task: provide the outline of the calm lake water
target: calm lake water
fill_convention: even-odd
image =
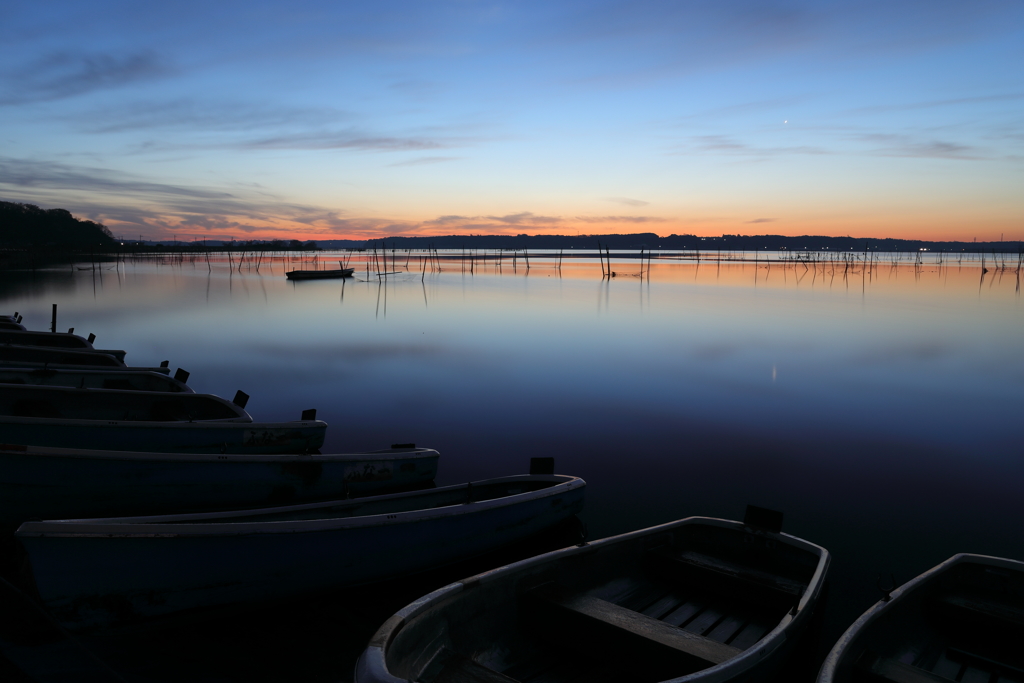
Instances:
[[[1021,353],[1024,316],[1016,265],[971,260],[891,263],[884,253],[871,263],[766,261],[655,258],[642,278],[640,261],[612,255],[614,278],[604,279],[597,259],[531,258],[527,269],[523,256],[441,262],[442,271],[403,251],[387,267],[404,272],[380,280],[356,254],[356,279],[290,283],[283,272],[299,265],[292,256],[244,262],[221,260],[107,263],[96,269],[4,274],[0,280],[0,311],[20,311],[30,329],[49,329],[51,304],[58,303],[58,329],[97,334],[97,347],[126,349],[128,364],[150,366],[166,360],[191,372],[190,386],[229,398],[240,388],[251,396],[247,409],[258,420],[289,420],[311,407],[330,425],[324,452],[355,452],[410,441],[442,452],[438,485],[526,471],[531,457],[554,455],[558,472],[582,476],[588,483],[585,520],[593,539],[694,515],[741,518],[747,502],[784,511],[784,530],[824,546],[832,553],[831,584],[818,646],[806,668],[811,671],[844,628],[879,597],[878,576],[901,583],[959,551],[1023,558],[1024,364]],[[305,674],[311,680],[347,680],[358,641]],[[234,677],[215,663],[207,667],[211,681]],[[332,268],[349,254],[319,254],[320,263]],[[264,651],[266,673],[279,670]]]

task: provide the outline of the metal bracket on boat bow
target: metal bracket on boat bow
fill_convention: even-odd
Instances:
[[[891,593],[896,587],[894,576],[890,573],[890,584],[888,588],[882,587],[882,574],[879,574],[876,583],[876,587],[882,592],[883,596],[881,600],[883,602],[888,602],[891,598]]]

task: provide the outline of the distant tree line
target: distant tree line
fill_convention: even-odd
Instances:
[[[1023,248],[1019,241],[980,242],[909,240],[889,238],[864,238],[821,236],[742,235],[724,235],[716,237],[702,237],[688,234],[661,236],[654,233],[630,234],[580,235],[494,235],[396,236],[365,242],[367,248],[408,249],[501,249],[508,250],[595,249],[599,246],[614,250],[663,249],[707,252],[724,251],[792,251],[906,252],[921,251],[1009,252],[1018,253]]]
[[[11,248],[26,248],[53,247],[79,249],[95,248],[102,249],[114,246],[115,241],[110,231],[103,225],[92,221],[75,219],[67,210],[57,208],[53,209],[42,209],[35,205],[0,201],[0,246]]]

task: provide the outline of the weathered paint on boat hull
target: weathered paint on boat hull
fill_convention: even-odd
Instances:
[[[152,515],[196,511],[228,510],[265,505],[283,505],[371,494],[376,491],[405,488],[432,481],[436,475],[439,453],[430,449],[389,450],[373,453],[334,455],[206,455],[48,449],[0,444],[0,528],[12,531],[26,520],[131,515]]]
[[[100,420],[61,420],[45,418],[18,418],[0,417],[0,432],[5,443],[51,447],[148,452],[228,454],[266,454],[301,453],[317,450],[323,445],[327,423],[318,420],[271,423],[248,422],[153,422]]]
[[[499,482],[556,481],[550,488],[501,498],[362,517],[260,523],[257,529],[242,521],[218,525],[194,536],[186,523],[134,524],[124,534],[113,530],[109,520],[25,523],[17,534],[28,554],[36,590],[53,616],[72,628],[121,623],[199,607],[274,599],[306,592],[365,584],[429,569],[493,550],[543,531],[581,511],[585,484],[578,478],[542,475],[505,478],[424,492],[367,498],[341,504],[363,506],[459,494]]]

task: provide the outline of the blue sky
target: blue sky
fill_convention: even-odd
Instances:
[[[361,238],[400,234],[629,232],[822,234],[963,239],[1024,238],[1024,2],[982,2],[550,2],[204,3],[50,2],[5,6],[0,27],[0,199],[64,207],[127,236]]]

